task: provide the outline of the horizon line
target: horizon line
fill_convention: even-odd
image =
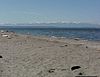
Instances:
[[[0,25],[8,25],[6,24],[11,25],[9,24],[13,25],[24,24],[53,24],[57,23],[68,24],[72,24],[70,23],[75,24],[91,24],[100,25],[100,23],[96,23],[84,22],[35,22],[31,23],[0,23]]]

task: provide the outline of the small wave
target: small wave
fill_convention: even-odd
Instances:
[[[58,38],[55,36],[51,36],[51,38]]]
[[[56,38],[61,39],[65,39],[67,37],[63,37],[51,36],[51,38]]]

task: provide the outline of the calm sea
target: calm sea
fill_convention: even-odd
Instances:
[[[100,29],[95,28],[97,29],[91,28],[93,29],[89,28],[5,28],[5,30],[13,31],[17,33],[24,34],[30,33],[31,35],[40,36],[40,35],[49,36],[61,37],[68,38],[78,38],[87,40],[100,41]]]

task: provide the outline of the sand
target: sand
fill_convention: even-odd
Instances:
[[[49,37],[39,36],[23,35],[10,32],[3,32],[5,33],[0,33],[0,77],[71,77],[80,76],[96,76],[100,77],[100,42],[96,42],[84,40],[76,39],[65,39]],[[9,37],[5,36],[1,36],[5,34],[9,35]]]

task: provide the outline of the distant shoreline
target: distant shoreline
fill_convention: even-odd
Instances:
[[[29,23],[24,24],[26,23],[20,24],[22,23],[16,24],[0,24],[0,27],[11,27],[15,28],[19,27],[22,28],[20,27],[24,28],[27,27],[25,28],[30,28],[28,27],[33,28],[100,28],[100,24],[96,24],[86,23],[72,23],[74,22],[70,23],[61,23],[57,22],[59,23],[35,23],[27,24]]]

